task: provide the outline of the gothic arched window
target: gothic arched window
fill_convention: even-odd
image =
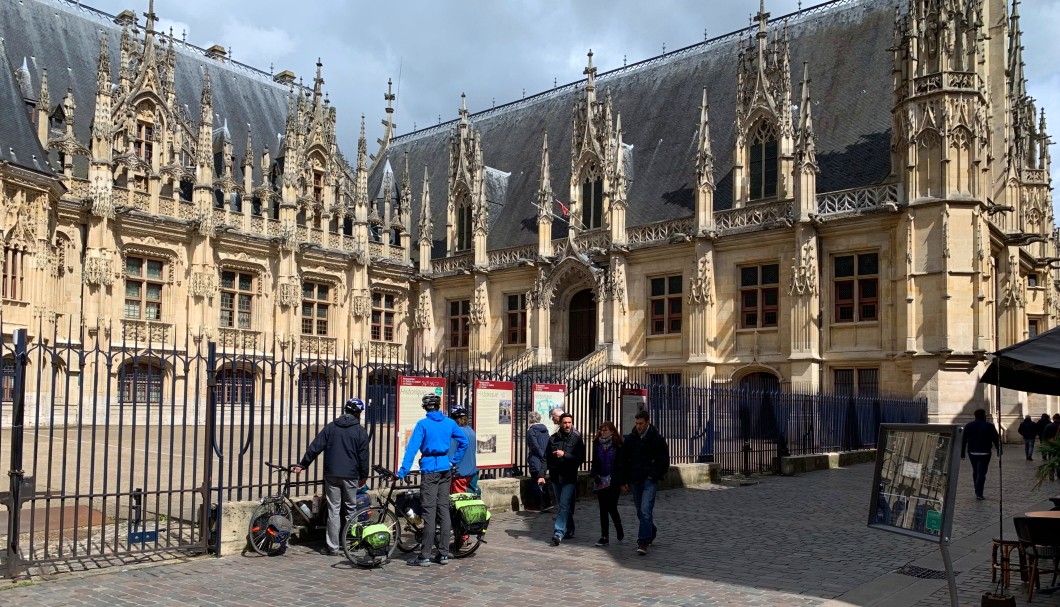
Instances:
[[[750,185],[749,200],[760,200],[777,196],[778,176],[778,135],[774,124],[765,120],[760,120],[757,124],[751,136],[749,146],[749,181]]]
[[[586,229],[598,228],[603,226],[603,181],[594,163],[586,170],[582,183],[581,199],[582,215],[582,222]]]
[[[473,210],[470,198],[465,194],[459,198],[456,208],[456,233],[455,250],[462,251],[471,249],[473,245]]]

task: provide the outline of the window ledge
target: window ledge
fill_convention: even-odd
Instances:
[[[739,333],[750,334],[756,332],[775,332],[779,331],[779,327],[757,327],[739,328],[735,330],[739,335]]]
[[[878,326],[881,322],[878,320],[872,320],[870,321],[845,321],[841,322],[837,321],[833,321],[830,326],[835,327],[865,327]]]
[[[649,334],[645,337],[650,340],[657,340],[669,338],[681,338],[684,334],[682,330],[681,332],[669,333]]]

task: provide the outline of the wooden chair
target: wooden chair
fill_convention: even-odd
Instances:
[[[1014,518],[1014,524],[1021,547],[1027,558],[1027,601],[1032,601],[1035,588],[1040,586],[1040,579],[1042,574],[1053,573],[1052,584],[1056,583],[1057,575],[1060,571],[1060,519],[1041,518],[1021,516]]]

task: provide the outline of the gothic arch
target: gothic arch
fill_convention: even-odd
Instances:
[[[568,256],[552,272],[545,283],[544,295],[550,304],[555,301],[558,288],[564,288],[563,296],[568,299],[581,288],[588,288],[593,290],[594,296],[599,301],[600,295],[594,271],[584,262]]]
[[[731,377],[731,386],[738,388],[742,388],[745,383],[755,381],[756,377],[764,380],[768,375],[775,379],[777,388],[785,382],[784,376],[779,370],[774,367],[756,362],[741,367],[734,371]]]

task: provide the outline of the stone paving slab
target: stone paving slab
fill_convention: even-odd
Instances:
[[[79,577],[69,576],[0,591],[0,605],[147,605],[260,606],[263,600],[279,606],[378,605],[589,605],[866,606],[949,606],[944,580],[920,580],[895,573],[904,564],[941,568],[937,545],[866,528],[872,466],[868,464],[792,477],[766,477],[757,485],[741,487],[711,486],[661,492],[655,510],[661,534],[648,557],[636,556],[634,511],[628,497],[621,499],[620,508],[628,537],[605,548],[592,547],[599,534],[596,503],[578,502],[576,538],[558,547],[548,546],[552,522],[550,514],[506,513],[495,515],[487,541],[474,556],[441,567],[413,568],[397,560],[377,570],[357,569],[342,559],[317,555],[319,545],[293,546],[283,557],[207,557],[147,567],[114,569]],[[967,463],[962,470],[953,545],[962,605],[975,605],[990,586],[989,543],[998,525],[997,469],[988,476],[987,501],[973,500]],[[1060,491],[1060,483],[1032,492],[1033,462],[1006,460],[1005,516],[1047,507],[1046,497]],[[1060,597],[1035,595],[1034,605],[1060,605]],[[1017,583],[1011,590],[1019,595],[1024,588]],[[1010,520],[1005,531],[1014,535]]]

